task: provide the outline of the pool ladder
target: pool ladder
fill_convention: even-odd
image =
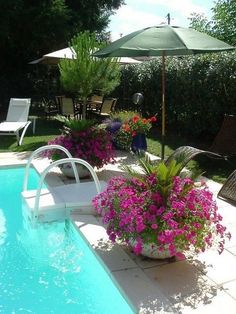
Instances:
[[[76,164],[80,164],[86,167],[89,171],[92,177],[94,182],[88,182],[87,184],[92,185],[90,184],[95,184],[96,190],[96,194],[101,192],[101,184],[93,168],[89,163],[82,159],[77,158],[73,158],[69,151],[65,148],[59,145],[48,145],[41,147],[34,151],[29,158],[26,166],[23,184],[23,189],[22,194],[23,198],[27,199],[27,193],[29,192],[28,188],[29,170],[34,158],[44,151],[49,150],[53,150],[57,149],[62,151],[66,154],[67,158],[64,158],[53,162],[48,166],[44,169],[40,176],[39,182],[34,196],[34,204],[32,210],[34,215],[31,215],[31,219],[36,221],[42,218],[43,213],[40,209],[40,198],[44,181],[46,176],[52,168],[67,163],[71,163],[75,178],[75,183],[69,185],[71,186],[80,184],[80,180],[76,166]],[[68,217],[70,211],[72,206],[67,203],[64,208],[65,214],[65,218]],[[88,206],[88,204],[82,203],[81,205],[79,202],[77,207],[82,206]],[[52,191],[57,189],[57,187],[53,188],[49,188],[47,189]],[[60,192],[62,197],[63,199],[63,193]],[[54,205],[54,211],[55,209],[55,203]],[[59,205],[62,206],[62,204]]]

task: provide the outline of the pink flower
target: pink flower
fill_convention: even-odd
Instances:
[[[156,192],[152,194],[152,200],[158,204],[159,205],[161,205],[163,203],[163,199],[160,193],[158,192]]]
[[[151,228],[154,230],[158,229],[158,225],[157,224],[153,224],[152,223]]]
[[[69,134],[57,136],[54,140],[48,142],[48,144],[57,144],[63,146],[69,150],[73,157],[81,158],[87,161],[94,167],[100,168],[109,163],[114,163],[115,153],[112,146],[111,137],[109,133],[105,130],[99,129],[95,127],[90,127],[84,131],[78,132],[76,136]],[[57,151],[50,151],[43,154],[46,156],[53,159],[59,159],[65,156],[63,152]]]
[[[181,178],[175,175],[168,183],[168,188],[166,193],[162,195],[163,187],[157,172],[144,176],[127,177],[121,176],[112,178],[108,183],[107,189],[95,197],[93,201],[93,205],[98,213],[103,215],[103,220],[107,227],[107,232],[112,241],[119,239],[129,244],[131,238],[135,243],[134,250],[135,254],[141,254],[144,243],[151,243],[158,244],[161,251],[168,249],[172,255],[180,256],[182,251],[192,249],[196,252],[203,251],[212,246],[216,243],[220,254],[224,248],[225,238],[230,238],[230,234],[226,232],[226,228],[221,224],[222,218],[218,213],[218,209],[211,193],[208,189],[206,185],[198,187],[188,178]]]
[[[142,246],[141,242],[135,242],[137,243],[133,246],[133,250],[135,254],[139,255],[142,251]]]

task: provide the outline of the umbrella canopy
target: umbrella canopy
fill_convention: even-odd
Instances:
[[[68,47],[68,48],[61,49],[44,55],[43,54],[42,58],[37,59],[30,62],[28,63],[31,64],[36,64],[40,63],[45,64],[55,64],[55,65],[59,63],[60,59],[71,59],[75,58],[75,53],[72,49]]]
[[[162,148],[161,157],[164,158],[164,148],[165,126],[165,56],[191,55],[201,53],[217,52],[236,49],[235,48],[219,40],[208,35],[189,28],[184,28],[176,26],[163,25],[146,28],[133,32],[113,42],[106,47],[94,53],[94,56],[101,57],[149,57],[162,56]]]
[[[76,54],[73,48],[68,47],[68,48],[61,49],[44,55],[43,54],[42,58],[37,59],[30,62],[28,63],[31,64],[37,64],[39,63],[51,65],[57,65],[60,61],[62,59],[74,59],[76,58]],[[119,63],[122,64],[132,64],[141,63],[141,61],[136,60],[132,58],[126,57],[121,57],[123,58],[119,58]]]

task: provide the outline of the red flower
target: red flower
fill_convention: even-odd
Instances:
[[[132,119],[132,120],[134,123],[139,122],[137,121],[141,118],[138,116],[134,116]]]
[[[130,130],[130,126],[128,124],[124,124],[123,127],[126,132],[129,132]]]
[[[152,125],[152,122],[156,122],[156,117],[154,116],[150,118],[143,118],[137,115],[134,115],[130,120],[123,124],[122,128],[124,131],[125,132],[130,134],[130,135],[134,136],[138,133],[144,134],[148,134],[149,131]]]

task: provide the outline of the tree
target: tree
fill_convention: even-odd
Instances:
[[[236,0],[218,0],[212,10],[214,15],[213,16],[213,20],[214,24],[212,28],[213,33],[220,39],[225,41],[230,44],[235,45],[236,43]]]
[[[87,100],[88,96],[98,90],[103,94],[109,93],[119,84],[120,78],[120,69],[117,60],[109,58],[100,59],[92,56],[95,51],[104,47],[105,43],[99,43],[96,39],[96,34],[87,32],[80,33],[71,40],[70,47],[76,54],[77,58],[73,59],[65,59],[60,61],[59,66],[61,77],[61,82],[66,90],[77,94],[83,99],[83,118],[85,118]]]
[[[207,17],[203,14],[196,13],[192,13],[190,19],[189,17],[190,22],[190,26],[194,29],[198,31],[206,33],[211,34],[212,21],[208,21]]]
[[[211,35],[232,45],[236,45],[236,18],[235,20],[236,13],[236,0],[217,0],[215,5],[212,9],[213,15],[211,22],[202,14],[193,13],[190,18],[190,26],[199,31],[205,32]]]
[[[0,104],[5,98],[7,102],[9,97],[31,96],[34,91],[33,83],[37,66],[28,65],[28,62],[34,59],[40,58],[43,54],[66,47],[69,40],[80,31],[88,30],[95,31],[99,33],[104,32],[109,22],[109,16],[124,3],[123,0],[42,0],[38,1],[24,0],[0,0],[0,66],[1,70],[0,75]],[[48,70],[45,66],[43,70],[40,69],[42,76]]]

